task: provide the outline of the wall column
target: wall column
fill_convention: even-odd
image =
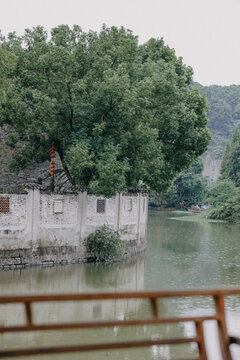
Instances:
[[[28,190],[28,191],[26,207],[27,207],[26,212],[27,219],[26,224],[25,235],[30,247],[30,248],[38,246],[37,241],[40,237],[40,192],[38,188],[33,187]]]
[[[79,217],[80,223],[80,239],[81,243],[83,242],[84,238],[85,231],[86,225],[86,220],[87,202],[87,191],[83,191],[85,192],[81,192],[79,196],[80,198],[80,219]]]
[[[122,194],[123,193],[119,192],[117,198],[117,218],[116,216],[117,221],[116,226],[118,232],[121,228],[121,221],[122,205]]]
[[[138,205],[137,220],[137,238],[139,242],[140,240],[141,235],[140,232],[140,226],[141,216],[140,218],[141,214],[141,201],[142,197],[141,193],[138,193]]]

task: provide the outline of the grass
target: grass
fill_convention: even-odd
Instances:
[[[226,221],[222,220],[209,219],[207,216],[208,216],[208,210],[206,210],[202,212],[194,215],[185,211],[174,211],[171,213],[178,215],[177,217],[168,217],[168,219],[182,221],[194,222],[219,223],[227,223]],[[182,217],[181,215],[182,213]]]

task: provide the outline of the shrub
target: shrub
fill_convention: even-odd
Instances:
[[[229,179],[222,179],[224,180],[220,180],[213,186],[209,188],[209,194],[206,200],[208,203],[216,207],[222,205],[226,202],[237,193],[237,190],[233,182]]]
[[[240,224],[240,192],[237,192],[237,194],[233,196],[225,203],[220,206],[214,208],[209,212],[208,217],[212,219],[216,219],[228,221],[230,223]]]
[[[87,239],[87,244],[86,242],[87,249],[91,257],[96,261],[101,261],[116,260],[121,258],[123,249],[123,243],[120,238],[118,232],[111,229],[106,225],[103,225],[100,229],[96,230],[95,233],[90,234]]]

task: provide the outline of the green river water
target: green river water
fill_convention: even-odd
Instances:
[[[102,291],[106,292],[146,290],[185,289],[217,287],[240,287],[240,227],[221,223],[212,223],[192,221],[183,221],[175,214],[168,212],[149,211],[147,252],[120,263],[108,264],[77,264],[44,268],[38,267],[27,269],[1,271],[0,276],[0,286],[1,294],[27,294],[42,293],[95,292]],[[137,339],[189,336],[194,334],[192,323],[177,325],[152,326],[89,330],[12,334],[0,335],[0,349],[11,348],[62,345],[93,343]],[[34,312],[36,322],[77,321],[116,319],[128,319],[146,316],[150,313],[149,302],[137,300],[123,300],[112,302],[95,301],[80,303],[68,303],[35,305]],[[137,349],[94,352],[90,353],[27,357],[28,360],[39,359],[43,360],[56,359],[82,360],[103,359],[119,359],[130,360],[184,358],[193,358],[197,354],[195,345],[142,348]],[[174,300],[160,300],[159,305],[160,316],[176,316],[209,315],[213,313],[213,304],[210,298],[189,298]],[[240,336],[240,297],[227,297],[226,304],[229,333]],[[0,310],[0,324],[20,324],[23,320],[23,309],[17,305],[1,305]],[[220,360],[214,321],[205,326],[206,342],[210,360]],[[232,351],[234,360],[240,359],[240,348],[234,345]]]

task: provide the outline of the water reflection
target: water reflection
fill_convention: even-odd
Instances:
[[[120,263],[110,264],[82,264],[49,268],[35,268],[0,272],[0,286],[1,294],[38,293],[91,292],[102,291],[111,292],[120,291],[153,290],[240,286],[240,258],[239,227],[218,223],[201,223],[172,219],[173,214],[150,211],[148,231],[148,246],[147,253]],[[107,341],[120,341],[134,339],[192,336],[196,333],[193,325],[189,323],[177,325],[151,326],[105,329],[87,331],[64,331],[35,334],[5,335],[0,337],[0,343],[1,349],[8,346],[15,347],[24,346],[27,340],[30,346],[42,346],[60,344],[71,344]],[[147,316],[150,310],[148,302],[136,300],[122,300],[111,302],[92,301],[94,302],[44,305],[41,309],[37,304],[35,320],[41,322],[70,321],[108,319],[128,319]],[[196,346],[192,345],[165,347],[154,346],[150,348],[106,352],[67,355],[68,359],[106,359],[151,359],[156,360],[174,358],[194,358],[196,354]],[[187,298],[189,299],[168,300],[164,299],[159,302],[159,311],[161,316],[211,315],[213,311],[213,301],[209,298]],[[227,297],[227,322],[231,333],[236,335],[240,334],[240,297]],[[0,308],[0,323],[11,323],[23,321],[22,308],[10,306]],[[210,360],[221,360],[218,350],[214,321],[206,327],[206,341],[209,346]],[[65,355],[47,357],[41,357],[41,359],[66,359]],[[240,359],[239,347],[234,350],[234,360]]]

